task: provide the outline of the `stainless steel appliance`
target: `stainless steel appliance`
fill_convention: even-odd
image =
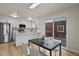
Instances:
[[[11,27],[10,23],[0,23],[0,43],[9,42],[11,41],[11,36],[10,31],[11,33]]]

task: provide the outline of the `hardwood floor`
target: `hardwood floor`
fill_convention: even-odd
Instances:
[[[14,43],[3,43],[5,44],[0,44],[0,56],[21,56],[21,51],[22,51],[19,47],[15,47]],[[62,56],[78,56],[78,55],[67,51],[63,49],[62,50]],[[45,52],[49,53],[49,51],[45,50]],[[42,47],[41,50],[43,51]]]

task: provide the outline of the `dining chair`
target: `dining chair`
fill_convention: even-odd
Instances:
[[[21,57],[23,54],[27,56],[30,54],[29,51],[28,44],[24,43],[23,43],[21,47]]]
[[[45,56],[47,55],[42,52],[38,50],[28,46],[28,44],[24,44],[23,42],[22,47],[21,57],[23,54],[23,52],[25,56]]]
[[[58,40],[51,37],[47,38],[45,38],[45,42],[48,43],[52,44],[52,40],[55,41],[60,42],[61,44],[61,40]],[[59,46],[52,51],[55,56],[56,56],[56,54],[59,50]]]
[[[59,50],[59,46],[53,50],[54,55],[56,56],[56,55]],[[61,40],[53,39],[53,40],[57,41],[61,43]]]
[[[54,49],[53,52],[54,56],[56,56],[58,51],[59,51],[59,47],[58,47]]]
[[[30,53],[30,56],[47,56],[47,55],[40,51],[36,49],[30,47],[29,49]]]

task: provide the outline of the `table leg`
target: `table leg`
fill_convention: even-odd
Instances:
[[[59,52],[59,56],[61,56],[61,43],[59,49],[60,49]]]
[[[30,47],[30,42],[28,42],[28,46]]]
[[[40,50],[40,45],[39,47],[39,52]]]
[[[52,56],[52,51],[50,51],[50,56]]]

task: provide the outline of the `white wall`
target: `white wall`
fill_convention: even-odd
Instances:
[[[55,17],[63,16],[67,16],[68,17],[67,21],[68,19],[68,32],[67,30],[68,34],[68,40],[67,38],[68,42],[68,47],[67,48],[72,51],[79,53],[79,25],[78,27],[79,23],[79,7],[75,7],[71,8],[68,9],[64,10],[63,10],[54,14],[50,14],[47,16],[45,17],[47,18],[41,19],[40,24],[41,34],[45,35],[45,28],[44,24],[45,26],[44,22],[47,20],[53,19]],[[49,18],[49,16],[50,16],[50,17]]]

